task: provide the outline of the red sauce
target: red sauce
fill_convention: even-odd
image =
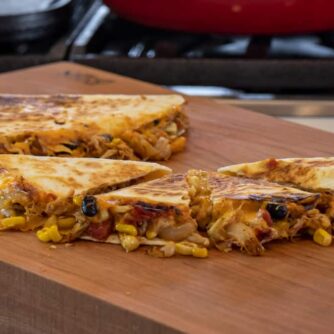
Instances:
[[[107,239],[110,234],[112,233],[113,227],[110,221],[105,221],[101,223],[91,223],[88,228],[87,230],[87,234],[92,237],[98,240],[103,240]]]
[[[267,162],[267,166],[269,169],[273,169],[277,168],[278,164],[277,160],[273,158],[272,158]]]
[[[266,221],[269,226],[272,226],[273,225],[273,221],[269,212],[265,209],[260,209],[262,216],[262,218]]]
[[[265,230],[258,230],[256,231],[256,235],[259,241],[263,241],[262,240],[267,238],[270,237],[271,233],[271,230],[269,229]]]

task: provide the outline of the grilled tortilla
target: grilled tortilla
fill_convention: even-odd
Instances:
[[[0,153],[9,153],[45,156],[96,157],[129,160],[167,160],[172,154],[183,150],[186,141],[185,136],[188,126],[188,120],[182,109],[184,101],[183,97],[178,95],[17,95],[0,95]]]
[[[241,176],[267,180],[300,188],[307,191],[320,193],[321,195],[317,203],[317,209],[322,213],[326,214],[334,225],[334,157],[326,158],[310,158],[268,159],[261,161],[251,163],[247,163],[224,167],[219,170],[220,172],[231,175],[237,175]],[[323,231],[320,232],[325,235]]]
[[[88,194],[96,194],[110,191],[163,176],[170,172],[169,168],[152,163],[129,161],[121,161],[105,159],[83,158],[41,157],[18,155],[0,155],[0,230],[13,229],[25,231],[55,222],[59,225],[60,234],[78,234],[83,226],[76,222],[74,216],[80,208],[82,197]],[[57,241],[61,239],[59,235],[49,240]]]
[[[195,207],[200,201],[204,210],[206,205],[210,205],[210,194],[201,188],[201,179],[194,177],[190,181],[185,174],[175,174],[166,177],[97,196],[86,196],[83,200],[83,204],[87,201],[94,202],[97,214],[93,217],[88,217],[83,214],[78,218],[88,225],[82,237],[83,239],[111,243],[121,244],[126,251],[133,251],[141,245],[150,245],[149,253],[154,256],[163,257],[169,257],[175,254],[190,255],[197,257],[206,257],[208,253],[209,240],[198,232],[198,225],[196,220],[201,220],[200,213]],[[197,202],[192,200],[189,194],[197,195]]]
[[[333,156],[328,158],[301,158],[275,159],[273,158],[251,163],[244,163],[220,168],[219,171],[228,174],[248,177],[253,178],[264,178],[270,181],[289,184],[299,187],[306,190],[319,192],[324,191],[334,191],[334,160]]]
[[[318,236],[320,231],[324,232],[325,236],[320,244],[327,246],[332,242],[330,219],[316,208],[320,194],[307,192],[263,180],[250,179],[225,175],[218,173],[212,173],[209,177],[209,185],[212,191],[213,208],[210,222],[207,227],[209,238],[217,248],[223,251],[229,251],[235,244],[247,253],[253,255],[261,255],[264,250],[263,244],[273,240],[282,239],[288,239],[304,235]]]

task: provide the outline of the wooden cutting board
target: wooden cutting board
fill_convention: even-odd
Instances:
[[[176,257],[169,259],[157,259],[145,255],[143,250],[128,254],[116,246],[79,242],[71,247],[59,245],[54,249],[37,241],[33,235],[20,233],[1,233],[0,262],[0,333],[162,333],[188,332],[197,333],[333,333],[334,306],[334,247],[323,248],[308,241],[292,243],[278,242],[268,246],[268,250],[263,257],[251,257],[234,251],[226,255],[212,250],[208,259],[202,260],[185,257]],[[334,155],[334,135],[233,107],[198,98],[189,98],[188,108],[191,120],[191,128],[187,150],[167,164],[176,171],[184,171],[191,167],[213,169],[227,164],[260,159],[268,157],[317,156]],[[165,89],[149,84],[116,75],[69,63],[59,63],[0,75],[0,93],[166,93]]]

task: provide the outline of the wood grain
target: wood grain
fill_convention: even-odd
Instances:
[[[0,323],[1,333],[166,333],[179,331],[197,333],[315,333],[332,333],[334,310],[332,304],[334,296],[334,249],[317,246],[308,240],[294,243],[273,243],[263,257],[251,257],[234,252],[227,254],[211,251],[209,259],[203,260],[181,257],[169,259],[157,259],[145,255],[143,250],[128,255],[117,247],[79,241],[74,247],[57,246],[54,250],[36,240],[33,235],[18,233],[2,233],[0,253]],[[187,150],[168,163],[175,171],[183,171],[190,167],[213,169],[226,164],[260,159],[270,156],[282,157],[295,156],[322,156],[334,154],[332,134],[292,124],[266,116],[199,98],[189,98],[188,108],[192,126]],[[62,63],[0,75],[0,93],[163,93],[167,91],[162,88],[108,73],[68,63]]]

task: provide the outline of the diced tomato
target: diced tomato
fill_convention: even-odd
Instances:
[[[270,237],[271,233],[271,230],[269,229],[265,230],[256,230],[256,235],[259,241],[261,241],[269,237]]]
[[[267,167],[270,169],[275,169],[277,167],[278,163],[276,159],[272,158],[270,159],[269,159],[267,163]]]
[[[269,226],[272,226],[273,225],[273,221],[269,212],[265,209],[260,209],[261,211],[262,218],[266,221]]]
[[[112,230],[112,225],[110,221],[105,221],[101,223],[91,223],[88,228],[87,230],[87,234],[93,238],[94,238],[98,240],[105,240],[111,234]]]

